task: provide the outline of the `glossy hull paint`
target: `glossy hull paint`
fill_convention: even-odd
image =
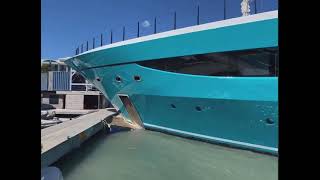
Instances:
[[[138,65],[137,61],[203,53],[278,46],[278,22],[277,17],[262,20],[200,31],[141,42],[107,48],[79,55],[66,61],[66,63],[78,71],[104,93],[106,97],[128,117],[125,109],[117,94],[127,94],[136,108],[144,124],[148,128],[161,130],[180,135],[187,136],[249,149],[277,154],[278,148],[278,77],[220,77],[192,75],[175,73],[152,69]],[[141,81],[134,81],[135,74],[141,76]],[[121,83],[115,80],[116,75],[122,78]],[[265,122],[268,118],[274,120],[272,124]],[[241,16],[240,20],[246,18]]]

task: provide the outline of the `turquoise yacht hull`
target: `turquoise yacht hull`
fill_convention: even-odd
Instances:
[[[130,120],[127,110],[118,95],[124,95],[128,96],[143,124],[146,128],[164,131],[175,134],[236,147],[274,154],[278,154],[278,79],[277,74],[241,73],[234,71],[225,74],[211,75],[199,72],[210,66],[204,66],[198,68],[181,68],[179,64],[184,62],[183,57],[198,58],[192,63],[197,65],[197,61],[202,61],[201,57],[217,57],[213,60],[219,64],[219,57],[224,58],[228,52],[229,62],[231,57],[248,57],[240,55],[254,49],[254,52],[267,52],[268,48],[276,52],[278,47],[278,10],[220,21],[151,35],[103,46],[75,56],[65,61],[70,66],[80,73],[100,90],[124,116]],[[205,63],[211,63],[209,58]],[[250,72],[247,69],[240,72]],[[200,56],[204,54],[210,54],[207,56]],[[174,57],[182,57],[178,60]]]

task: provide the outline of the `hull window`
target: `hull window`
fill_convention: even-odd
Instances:
[[[153,60],[144,61],[138,63],[139,65],[155,69],[172,72],[187,74],[199,75],[212,76],[234,76],[238,77],[247,76],[278,76],[278,47],[271,48],[265,48],[255,49],[236,51],[224,52],[201,54],[186,56],[168,58]]]

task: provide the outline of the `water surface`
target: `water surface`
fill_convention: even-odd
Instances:
[[[178,137],[157,132],[140,130],[142,131],[130,131],[113,133],[108,135],[104,132],[99,133],[79,148],[60,160],[54,165],[61,169],[65,180],[123,180],[127,179],[152,180],[172,179],[195,180],[261,180],[272,180],[277,179],[278,169],[278,158],[273,156],[265,155],[248,151],[229,148],[198,141]]]

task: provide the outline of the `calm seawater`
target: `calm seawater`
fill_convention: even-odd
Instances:
[[[277,179],[278,169],[278,157],[254,153],[249,151],[233,149],[194,140],[186,139],[157,132],[139,130],[141,131],[128,131],[109,134],[102,132],[97,134],[79,148],[63,158],[53,165],[61,169],[63,176],[65,180],[131,180],[135,179],[144,180],[180,179],[187,180],[272,180]]]

